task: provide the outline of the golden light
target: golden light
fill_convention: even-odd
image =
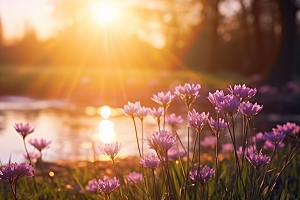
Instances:
[[[99,136],[100,140],[104,142],[104,143],[108,143],[112,141],[115,135],[114,132],[113,122],[112,122],[109,120],[104,120],[100,122],[99,127]]]
[[[118,6],[112,2],[108,1],[102,1],[100,2],[99,2],[91,4],[90,9],[91,7],[91,13],[98,23],[103,24],[107,24],[115,22],[118,18],[119,14]]]
[[[49,172],[49,176],[52,177],[54,176],[54,172],[50,171],[52,172]]]
[[[98,109],[98,113],[100,114],[102,118],[109,118],[111,114],[111,110],[109,106],[104,106]]]

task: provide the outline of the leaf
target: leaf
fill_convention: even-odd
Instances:
[[[263,191],[262,194],[264,196],[267,194],[269,187],[268,185]]]
[[[284,200],[286,195],[285,189],[283,189],[281,195],[280,200]]]

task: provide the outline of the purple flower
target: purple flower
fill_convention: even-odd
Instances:
[[[146,107],[142,106],[144,107],[140,107],[136,114],[136,117],[140,118],[142,120],[149,114],[150,110],[150,108]]]
[[[200,114],[193,109],[193,110],[188,112],[187,121],[188,127],[192,127],[195,128],[196,131],[200,132],[201,130],[204,126],[208,119],[209,113],[205,114],[204,112]]]
[[[38,152],[32,152],[28,153],[29,154],[25,153],[23,154],[25,159],[30,160],[28,159],[35,160],[37,159],[40,158],[41,154]]]
[[[121,109],[121,110],[124,114],[133,118],[135,117],[137,113],[141,106],[140,107],[140,103],[139,101],[134,103],[132,103],[128,101],[128,104],[126,105],[124,105],[124,109]]]
[[[107,156],[112,160],[114,160],[115,157],[121,149],[122,147],[120,142],[120,145],[117,141],[116,144],[111,144],[105,143],[105,146],[103,147],[99,147],[99,149],[103,154]]]
[[[160,163],[160,161],[158,157],[154,154],[153,153],[149,155],[144,159],[142,159],[141,157],[140,162],[143,166],[152,169],[150,170],[155,170]]]
[[[173,92],[179,96],[179,97],[185,101],[187,107],[188,109],[191,105],[195,100],[195,99],[199,97],[201,95],[198,95],[199,92],[201,88],[201,86],[200,84],[194,85],[195,84],[190,85],[189,83],[185,83],[185,85],[183,86],[180,85],[175,87],[175,92]]]
[[[254,144],[253,146],[249,146],[245,147],[244,151],[244,155],[243,152],[242,146],[241,145],[237,151],[237,155],[240,157],[247,156],[253,154],[257,154],[256,146]]]
[[[162,130],[163,131],[154,131],[152,135],[150,137],[146,137],[145,141],[147,142],[150,148],[151,149],[155,150],[159,156],[164,157],[168,150],[176,144],[176,136],[173,136],[171,132]]]
[[[174,127],[179,124],[183,122],[183,120],[181,116],[177,116],[173,113],[171,114],[170,115],[166,117],[165,122],[173,127]]]
[[[212,104],[215,108],[215,109],[218,113],[220,110],[219,106],[218,106],[220,102],[222,102],[224,98],[224,93],[221,89],[221,91],[217,90],[216,92],[212,94],[212,93],[209,92],[209,96],[207,97],[208,99]]]
[[[267,140],[275,145],[276,145],[281,142],[282,142],[282,140],[287,136],[282,132],[265,132],[264,137],[265,135],[266,140]]]
[[[130,182],[128,183],[135,184],[139,182],[141,182],[143,177],[141,173],[131,172],[133,173],[129,173],[126,178],[128,178],[126,179]]]
[[[238,107],[240,103],[240,102],[235,96],[231,95],[226,95],[223,99],[223,101],[217,102],[217,106],[219,111],[221,112],[225,112],[227,114],[231,116],[236,112]]]
[[[210,147],[215,146],[217,138],[216,136],[207,136],[209,137],[205,137],[203,141],[200,142],[201,145],[206,147]]]
[[[155,108],[151,109],[150,110],[150,114],[159,125],[160,123],[162,115],[163,117],[164,112],[164,108],[162,107],[158,107],[158,109]]]
[[[198,171],[192,171],[192,169],[189,173],[191,179],[199,182],[202,184],[203,184],[210,180],[212,176],[215,172],[215,170],[208,167],[204,167],[204,168]]]
[[[232,87],[228,88],[229,92],[233,95],[237,97],[240,101],[244,101],[249,99],[254,96],[257,92],[257,89],[256,88],[252,89],[248,87],[247,88],[245,84],[244,83],[241,87],[240,83],[239,85],[235,85],[233,90]]]
[[[251,117],[258,114],[262,109],[264,107],[262,106],[257,105],[257,103],[253,104],[248,102],[246,103],[247,102],[243,102],[239,105],[238,109],[241,114],[247,116],[247,117]]]
[[[85,188],[87,192],[92,193],[96,193],[100,192],[97,181],[96,180],[95,178],[94,180],[90,180],[86,186]]]
[[[48,145],[50,145],[52,141],[47,141],[44,139],[39,139],[41,140],[35,139],[30,139],[28,142],[38,150],[41,152],[42,150],[51,147]]]
[[[298,132],[299,134],[300,127],[300,126],[299,126],[294,123],[287,122],[286,124],[282,125],[277,125],[277,127],[275,130],[273,127],[273,131],[276,132],[281,132],[287,135],[293,135],[295,136]]]
[[[224,119],[219,118],[219,123],[216,119],[215,121],[212,117],[209,120],[208,118],[208,122],[211,128],[214,133],[214,134],[219,136],[227,126],[227,125],[224,121]]]
[[[176,149],[172,148],[168,151],[168,158],[171,160],[175,160],[179,159],[178,151]],[[183,150],[179,152],[181,157],[187,156],[186,155],[185,150],[184,152]]]
[[[268,141],[265,141],[264,145],[264,149],[269,150],[274,150],[275,146],[275,145]],[[277,144],[277,149],[280,149],[284,147],[285,145],[285,144],[281,142]]]
[[[16,123],[14,127],[17,132],[23,137],[24,140],[25,138],[25,137],[33,132],[34,132],[34,128],[32,127],[27,123],[23,125],[22,123]]]
[[[164,108],[167,109],[172,101],[174,99],[175,95],[171,95],[171,93],[169,90],[165,95],[163,92],[159,92],[156,96],[154,93],[152,100],[154,101]]]
[[[10,163],[3,167],[0,171],[0,179],[2,179],[8,181],[11,185],[15,185],[23,176],[32,177],[34,168],[30,165],[26,163],[22,163],[18,165],[17,163]]]
[[[248,155],[246,157],[247,159],[253,167],[257,170],[258,170],[263,166],[269,163],[271,159],[267,156],[262,154],[253,154],[255,153]]]
[[[119,180],[115,179],[117,178],[115,177],[112,179],[108,179],[108,177],[104,176],[103,182],[100,178],[98,181],[98,188],[107,195],[109,196],[119,185]]]
[[[232,143],[226,143],[228,144],[223,144],[222,147],[222,152],[224,153],[229,152],[233,152],[234,151],[234,147]]]

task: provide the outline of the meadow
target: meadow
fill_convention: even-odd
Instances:
[[[183,85],[178,85],[170,91],[154,93],[151,99],[157,104],[156,108],[143,107],[140,101],[130,102],[124,105],[122,112],[131,119],[135,131],[130,135],[136,137],[136,147],[139,153],[136,157],[130,157],[123,159],[118,159],[118,154],[126,144],[114,143],[97,147],[101,153],[107,156],[111,161],[83,162],[85,163],[74,162],[62,167],[54,164],[50,166],[43,162],[43,152],[51,143],[47,138],[39,140],[27,139],[27,135],[34,134],[34,128],[26,122],[20,123],[16,122],[14,127],[24,144],[24,148],[27,152],[28,162],[3,164],[0,174],[0,199],[125,199],[163,199],[170,200],[190,199],[300,199],[300,177],[299,160],[300,144],[299,125],[291,122],[276,125],[267,132],[261,132],[256,127],[255,118],[265,106],[250,100],[256,95],[258,89],[240,85],[228,86],[227,90],[219,90],[201,93],[201,85],[187,83]],[[150,135],[146,136],[143,129],[143,120],[148,114],[157,122],[157,130]],[[184,116],[168,112],[169,107],[176,98],[186,107]],[[205,107],[200,110],[194,110],[196,99],[210,102],[213,112],[208,113]],[[186,145],[182,141],[177,132],[178,124],[186,124],[186,136],[188,141]],[[200,140],[204,126],[211,128],[210,135]],[[28,145],[34,146],[39,153],[34,154],[26,150]],[[144,150],[149,148],[153,150],[151,154],[144,155]],[[45,168],[56,169],[49,173],[45,173]],[[141,129],[137,129],[136,123],[141,123]],[[225,137],[228,142],[223,142]]]

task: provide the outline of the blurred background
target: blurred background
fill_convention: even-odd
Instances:
[[[58,151],[73,151],[72,146],[78,146],[89,151],[92,147],[91,136],[95,133],[100,134],[100,123],[105,120],[101,113],[103,107],[108,106],[111,118],[119,120],[121,115],[118,109],[130,101],[139,101],[146,106],[157,106],[151,100],[152,95],[162,91],[174,90],[175,86],[186,82],[202,84],[201,97],[197,103],[199,112],[213,109],[207,100],[208,92],[213,92],[217,89],[226,89],[229,85],[245,83],[249,86],[258,88],[258,96],[253,100],[264,105],[261,121],[270,121],[269,125],[261,127],[262,131],[266,131],[277,123],[300,122],[300,0],[84,0],[0,0],[0,138],[1,158],[6,160],[11,152],[21,152],[22,146],[3,151],[11,146],[9,141],[19,140],[12,127],[16,122],[29,122],[46,137],[50,137]],[[183,104],[179,99],[174,101],[173,111]],[[120,136],[123,129],[110,131]],[[156,124],[149,119],[149,126],[154,128]],[[134,131],[133,127],[125,123],[129,127],[125,130]],[[118,124],[106,125],[110,128]]]

